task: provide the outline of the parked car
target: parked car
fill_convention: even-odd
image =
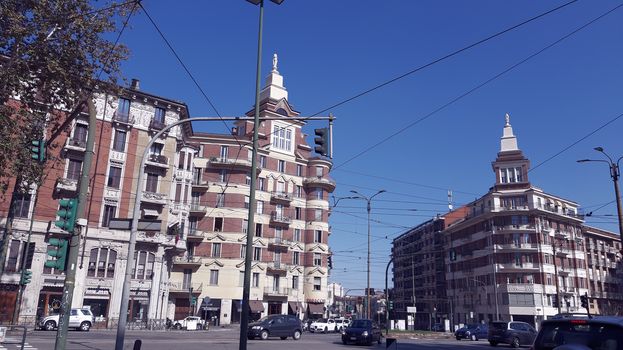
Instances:
[[[188,324],[192,322],[196,322],[196,330],[200,330],[204,328],[204,322],[200,317],[194,316],[188,316],[183,319],[174,321],[174,323],[173,327],[176,329],[186,329],[188,328]]]
[[[514,321],[509,322],[505,321],[494,321],[489,324],[488,340],[491,346],[495,346],[500,343],[509,344],[510,346],[515,348],[524,345],[532,345],[536,337],[537,333],[535,329],[529,323]]]
[[[565,347],[570,349],[599,350],[614,350],[623,349],[623,317],[605,316],[596,316],[591,318],[581,316],[579,317],[570,317],[555,319],[550,319],[542,322],[540,330],[534,342],[532,350],[550,350]]]
[[[456,340],[466,339],[470,339],[476,341],[480,339],[487,339],[488,335],[488,326],[484,324],[469,324],[459,329],[455,332],[455,336]]]
[[[330,332],[335,332],[336,330],[336,323],[334,319],[333,318],[325,319],[327,318],[322,318],[313,322],[310,326],[310,331],[313,332],[321,332],[325,333]]]
[[[348,344],[349,342],[353,342],[358,344],[361,343],[369,345],[376,340],[378,344],[381,344],[381,340],[382,336],[380,328],[372,320],[366,319],[358,319],[353,321],[351,325],[343,330],[341,337],[343,344]]]
[[[247,334],[248,339],[253,339],[258,337],[264,341],[270,337],[279,337],[284,340],[291,336],[295,340],[299,340],[301,336],[303,327],[301,321],[294,315],[270,315],[262,318],[258,321],[249,324]]]
[[[89,331],[93,324],[95,319],[92,313],[89,309],[82,309],[72,308],[70,312],[68,327],[76,329],[82,331]],[[58,327],[60,314],[56,314],[41,318],[38,323],[39,328],[44,330],[53,331]]]

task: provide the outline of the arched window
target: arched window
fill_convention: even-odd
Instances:
[[[106,278],[113,278],[115,269],[117,253],[116,251],[108,248],[95,248],[91,250],[88,268],[87,276],[91,277]]]
[[[150,252],[142,251],[135,251],[135,264],[132,271],[132,275],[133,279],[146,280],[144,279],[151,280],[153,276],[153,270],[155,258],[155,254]]]

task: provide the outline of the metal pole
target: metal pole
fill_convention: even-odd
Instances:
[[[387,301],[386,307],[387,311],[386,324],[386,335],[388,335],[389,329],[390,315],[390,311],[389,307],[391,299],[390,299],[388,287],[388,275],[389,265],[393,263],[394,257],[391,257],[386,267],[385,280],[385,285],[386,303]]]
[[[248,225],[247,229],[244,279],[244,283],[241,309],[242,311],[240,323],[239,342],[239,350],[247,350],[247,331],[249,320],[249,300],[251,284],[251,269],[253,253],[253,238],[255,235],[255,230],[254,217],[256,208],[255,191],[256,193],[257,170],[256,166],[260,121],[259,123],[260,105],[261,61],[264,2],[261,0],[259,4],[259,16],[258,39],[256,71],[256,79],[255,100],[254,123],[251,171],[251,178],[249,198]]]
[[[620,194],[618,181],[619,177],[619,167],[618,162],[616,163],[612,162],[610,167],[611,171],[611,176],[613,180],[615,190],[615,194],[617,206],[617,212],[620,236],[623,237],[623,210],[621,202],[621,198]],[[620,160],[622,158],[619,158],[619,162]]]
[[[370,289],[370,261],[371,239],[370,219],[371,205],[370,203],[371,199],[370,197],[367,201],[367,224],[368,228],[367,243],[367,284],[366,299],[367,297],[366,304],[366,315],[367,319],[370,319],[371,298]]]
[[[552,243],[553,255],[553,260],[555,276],[556,295],[557,297],[556,299],[558,312],[560,315],[561,311],[561,307],[560,290],[559,285],[558,272],[556,260],[556,245],[555,238]]]
[[[82,226],[77,226],[77,231],[71,235],[67,257],[67,267],[63,294],[61,304],[61,312],[59,316],[59,321],[55,345],[55,350],[64,350],[66,346],[69,318],[71,309],[76,277],[77,260],[79,253],[81,233],[83,228]],[[85,210],[89,188],[89,180],[97,126],[96,109],[93,101],[93,97],[89,97],[87,101],[89,117],[89,123],[86,148],[80,181],[77,209],[77,217],[84,217]]]
[[[491,228],[492,234],[491,241],[493,253],[492,260],[493,264],[493,284],[494,288],[495,306],[495,310],[496,314],[495,319],[496,321],[500,319],[498,294],[497,271],[497,266],[496,253],[494,237],[495,230],[493,224],[493,222],[491,222]]]
[[[412,303],[415,308],[416,305],[415,287],[415,283],[414,262],[414,257],[412,254],[411,259],[412,285]],[[414,313],[413,320],[413,328],[415,331],[415,319],[416,315]]]

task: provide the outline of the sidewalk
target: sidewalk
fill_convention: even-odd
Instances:
[[[389,335],[386,336],[386,338],[405,339],[451,339],[454,337],[452,333],[448,332],[442,332],[420,331],[402,331],[390,330]]]

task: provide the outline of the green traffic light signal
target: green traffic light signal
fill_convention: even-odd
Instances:
[[[55,226],[56,226],[70,233],[73,233],[75,228],[77,212],[77,201],[74,197],[74,199],[63,199],[59,200],[59,204],[60,208],[57,212],[57,216],[59,217],[59,221],[55,221]]]
[[[57,248],[50,250],[46,251],[49,256],[55,258],[54,260],[47,260],[44,265],[47,267],[56,269],[57,270],[65,270],[66,260],[68,248],[68,241],[63,239],[54,238],[50,238],[48,244]]]
[[[30,270],[23,270],[20,282],[21,285],[25,285],[31,282],[32,276],[32,271]]]
[[[321,128],[314,130],[316,137],[314,139],[315,146],[314,151],[318,154],[325,156],[329,156],[329,128]]]
[[[31,141],[31,158],[38,161],[39,163],[43,163],[45,160],[45,141],[42,139],[38,140],[35,140]]]

